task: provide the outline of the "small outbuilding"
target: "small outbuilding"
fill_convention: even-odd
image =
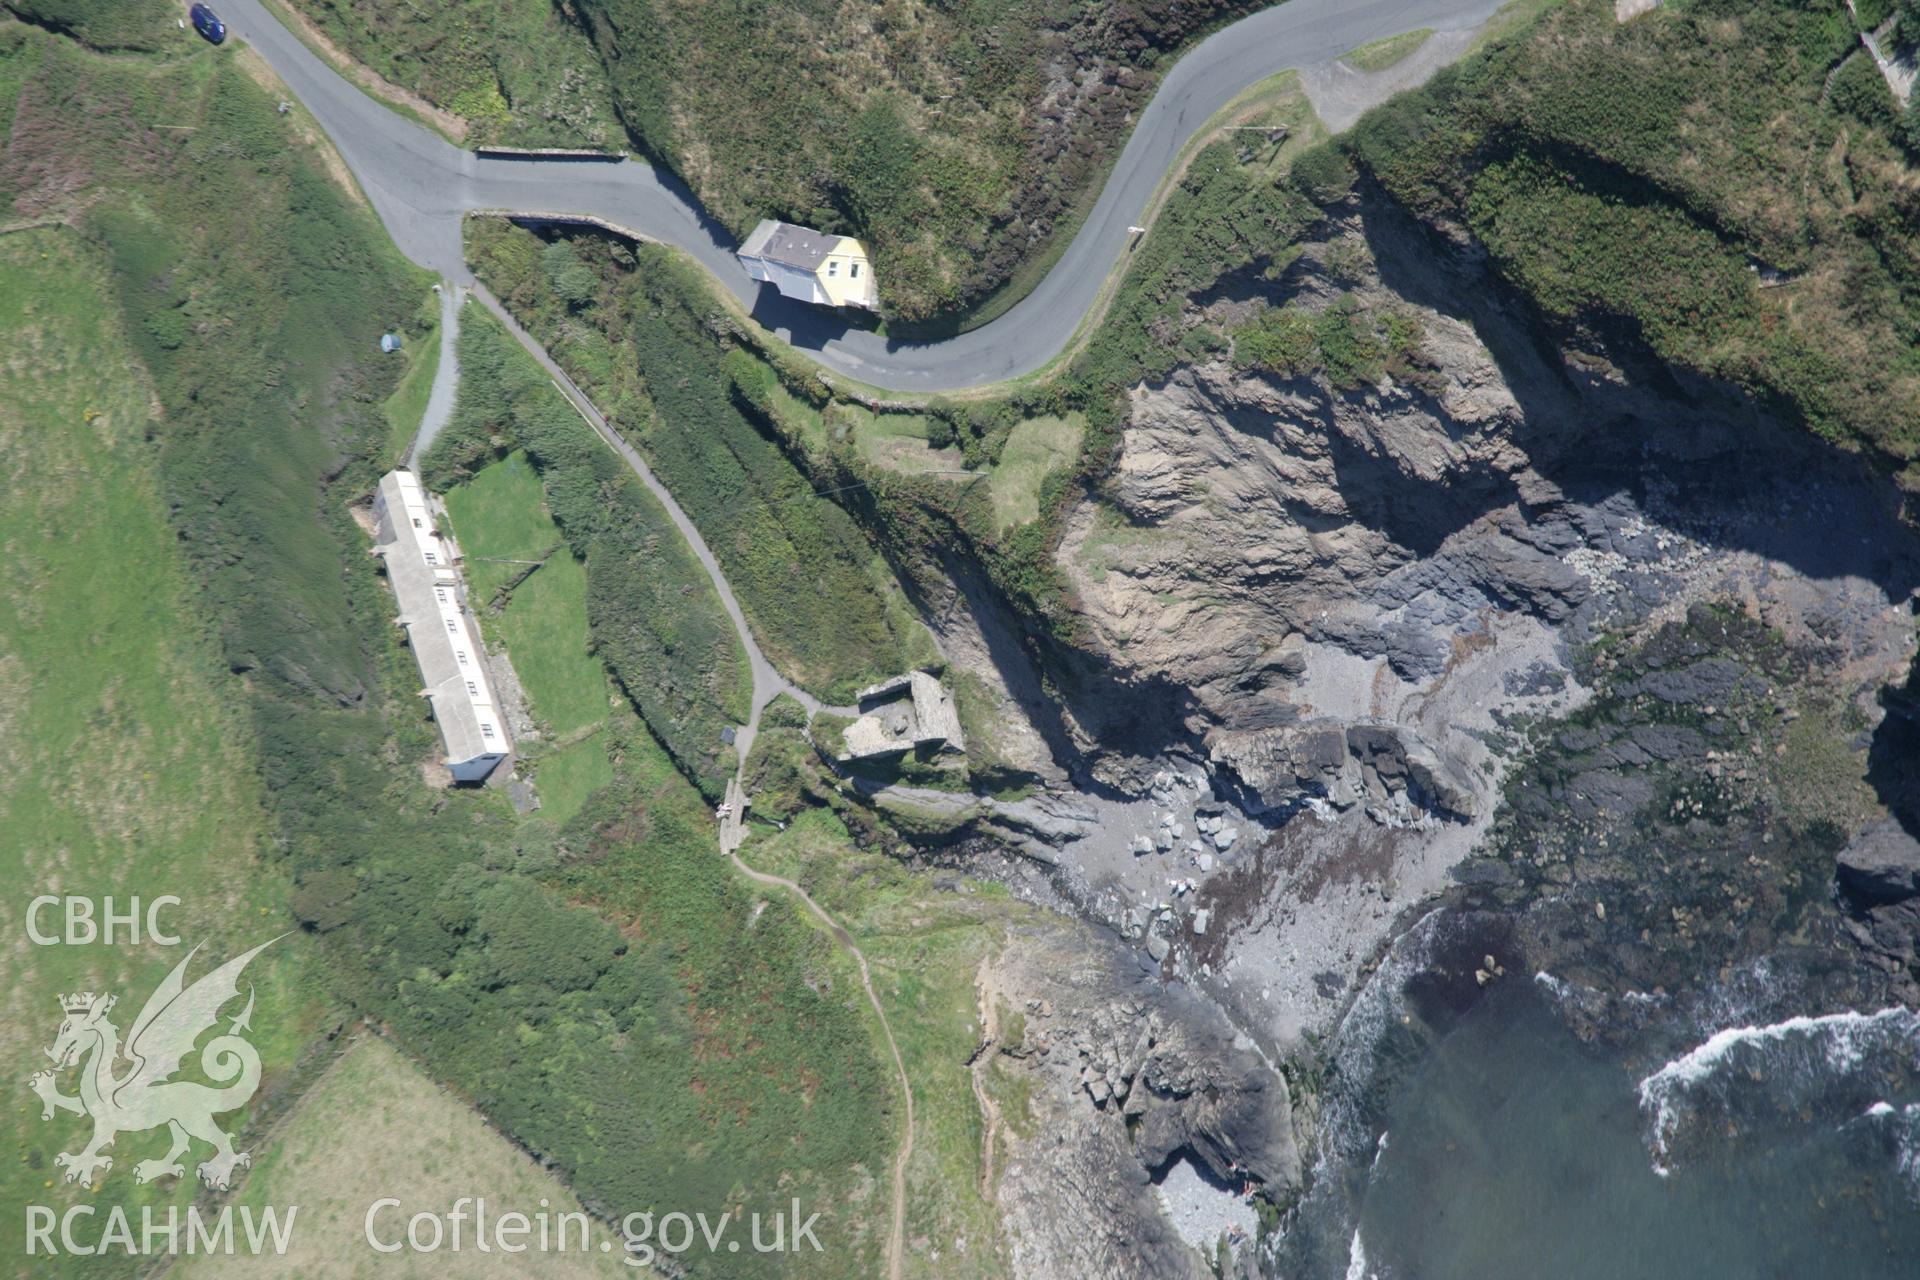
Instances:
[[[758,223],[736,254],[752,279],[774,284],[782,295],[818,305],[878,309],[877,289],[867,252],[859,240],[769,219]]]
[[[390,354],[401,350],[403,345],[401,337],[395,333],[389,332],[383,334],[379,341],[380,351]]]

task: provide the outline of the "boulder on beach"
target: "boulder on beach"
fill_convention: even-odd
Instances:
[[[1851,898],[1866,902],[1889,902],[1902,900],[1920,894],[1920,842],[1896,821],[1890,819],[1864,829],[1837,857],[1837,876],[1841,887]]]

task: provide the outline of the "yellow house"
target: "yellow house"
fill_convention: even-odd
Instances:
[[[877,289],[868,256],[859,240],[768,219],[760,221],[736,254],[752,279],[774,284],[781,294],[802,301],[836,307],[851,306],[877,310]]]

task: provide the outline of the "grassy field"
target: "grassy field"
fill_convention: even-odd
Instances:
[[[452,488],[456,521],[474,529],[488,550],[467,549],[481,602],[527,566],[490,563],[477,557],[535,558],[562,542],[561,549],[521,585],[532,604],[511,603],[500,619],[516,618],[502,634],[512,645],[517,627],[530,643],[529,662],[556,667],[545,683],[558,709],[552,722],[560,734],[605,716],[605,700],[590,708],[588,669],[605,664],[654,732],[708,795],[718,797],[732,765],[720,731],[747,718],[751,678],[743,650],[710,581],[660,504],[578,415],[535,362],[488,316],[474,309],[461,333],[462,382],[453,422],[422,465],[430,483]],[[484,497],[500,524],[488,527],[475,505]],[[584,616],[572,604],[576,589],[584,601]],[[542,697],[523,670],[537,704]]]
[[[539,475],[520,450],[484,468],[445,495],[455,532],[463,551],[470,593],[490,645],[504,648],[530,700],[530,711],[550,739],[572,739],[564,745],[523,744],[521,759],[530,764],[542,803],[541,816],[559,826],[579,812],[592,792],[614,780],[603,734],[579,732],[605,723],[613,694],[601,662],[592,654],[588,625],[586,568],[574,555],[546,508]]]
[[[61,1207],[86,1198],[85,1189],[66,1185],[51,1158],[84,1145],[85,1121],[64,1114],[45,1122],[23,1082],[39,1068],[61,1018],[56,996],[81,989],[117,993],[123,1031],[162,976],[198,942],[209,948],[190,974],[287,929],[283,879],[263,861],[267,826],[245,721],[226,700],[215,643],[194,605],[145,437],[153,389],[122,332],[102,258],[70,231],[52,228],[0,236],[0,332],[7,333],[10,358],[0,364],[0,445],[7,459],[0,485],[0,543],[12,549],[11,571],[0,586],[0,844],[7,892],[0,899],[0,932],[12,941],[0,953],[0,1061],[17,1094],[0,1113],[15,1158],[0,1167],[0,1213],[17,1223],[27,1202]],[[301,939],[289,938],[248,970],[259,991],[254,1037],[267,1071],[263,1105],[285,1088],[302,1049],[327,1014]],[[162,918],[183,946],[27,945],[28,899],[42,893],[183,899]],[[165,1134],[129,1135],[118,1144],[101,1193],[124,1203],[185,1203],[197,1184],[134,1186],[131,1165],[165,1150]],[[43,1274],[105,1274],[112,1268],[65,1258]],[[57,910],[38,922],[58,933]]]
[[[546,509],[540,479],[523,452],[514,452],[447,493],[448,508],[464,555],[473,602],[489,635],[502,641],[533,704],[534,715],[557,737],[602,721],[608,713],[610,691],[602,664],[590,653],[587,619],[587,574]],[[541,561],[528,575],[529,565],[515,561]]]
[[[1077,413],[1066,416],[1040,416],[1022,419],[1011,429],[989,482],[997,532],[1038,518],[1041,486],[1048,473],[1071,467],[1078,458],[1080,441],[1084,432],[1084,416]]]
[[[582,810],[593,793],[613,782],[614,776],[604,735],[595,733],[582,739],[541,753],[534,765],[534,774],[541,802],[540,816],[557,825],[566,823]]]
[[[476,1280],[524,1276],[572,1277],[632,1275],[618,1254],[600,1251],[603,1240],[619,1248],[617,1236],[592,1219],[584,1252],[578,1227],[570,1227],[569,1250],[482,1253],[475,1245],[469,1220],[461,1252],[380,1254],[366,1243],[366,1214],[378,1199],[398,1198],[404,1205],[375,1219],[382,1243],[401,1238],[407,1217],[416,1212],[446,1213],[460,1197],[484,1197],[490,1218],[508,1212],[555,1215],[580,1211],[579,1201],[557,1178],[490,1128],[464,1100],[446,1092],[379,1037],[365,1036],[344,1051],[275,1133],[273,1143],[232,1201],[238,1205],[299,1207],[292,1248],[282,1257],[200,1256],[184,1259],[168,1273],[186,1280],[346,1280],[374,1276],[408,1280],[447,1277]]]
[[[918,474],[932,471],[959,472],[967,468],[965,457],[956,448],[936,446],[930,439],[930,422],[925,414],[876,414],[860,405],[839,403],[833,406],[834,434],[841,439],[851,438],[861,458],[871,465],[908,474]],[[954,475],[956,482],[965,477]]]

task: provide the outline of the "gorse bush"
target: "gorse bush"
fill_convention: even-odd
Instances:
[[[580,260],[571,242],[557,241],[544,248],[542,260],[549,284],[555,294],[572,307],[583,306],[597,296],[599,284],[598,276]]]
[[[712,308],[705,281],[664,249],[643,245],[632,251],[592,236],[552,242],[600,264],[598,300],[580,309],[559,297],[544,266],[553,250],[525,231],[482,220],[472,224],[469,252],[480,272],[641,451],[697,527],[722,567],[762,647],[781,670],[820,697],[846,703],[857,689],[910,666],[926,642],[875,550],[844,510],[814,492],[814,484],[758,425],[752,397],[772,395],[766,376],[729,361],[726,344],[708,322]]]
[[[1343,144],[1361,175],[1420,218],[1464,229],[1487,247],[1502,275],[1564,328],[1590,327],[1683,368],[1729,381],[1798,415],[1823,436],[1864,442],[1897,462],[1920,458],[1920,195],[1897,132],[1892,103],[1843,6],[1716,0],[1669,6],[1622,25],[1601,0],[1571,0],[1523,34],[1440,74],[1426,87],[1369,114]]]
[[[119,184],[94,191],[83,227],[111,267],[127,333],[154,386],[153,444],[197,593],[244,707],[273,837],[261,854],[268,872],[288,877],[296,919],[321,939],[318,963],[337,995],[383,1026],[509,1137],[561,1172],[586,1203],[606,1212],[785,1208],[795,1193],[822,1207],[823,1275],[866,1249],[850,1191],[885,1165],[891,1096],[832,947],[780,898],[762,901],[717,859],[707,805],[630,716],[608,726],[617,778],[561,836],[545,823],[518,824],[493,793],[447,793],[422,786],[419,766],[437,747],[388,595],[348,506],[370,494],[389,431],[381,406],[401,370],[374,347],[382,329],[405,326],[427,297],[426,281],[400,260],[369,214],[332,185],[265,96],[229,58],[159,67],[80,55],[52,36],[30,33],[0,54],[0,82],[14,126],[7,175],[54,179],[0,191],[11,211],[76,190],[104,157],[127,156]],[[539,432],[560,422],[523,397],[502,361],[493,386],[508,408],[487,430]],[[553,504],[606,541],[635,520],[588,498],[589,480]],[[143,126],[153,119],[198,119],[195,133],[156,139]],[[478,378],[490,376],[484,340],[469,349]],[[736,1270],[764,1274],[757,1254]]]
[[[1380,383],[1390,374],[1401,380],[1418,380],[1422,329],[1416,316],[1399,309],[1376,310],[1360,306],[1348,295],[1314,313],[1294,304],[1263,310],[1254,320],[1232,331],[1235,364],[1290,376],[1323,375],[1331,386],[1345,391]]]

